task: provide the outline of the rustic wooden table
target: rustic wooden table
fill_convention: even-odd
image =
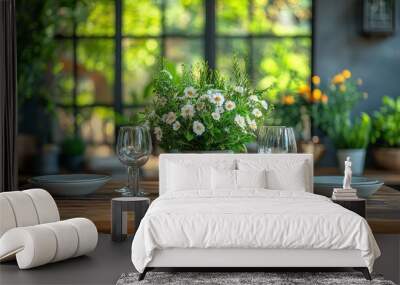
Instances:
[[[123,187],[124,182],[120,181],[110,181],[100,189],[93,194],[81,197],[61,197],[55,198],[60,211],[61,218],[64,219],[76,217],[85,217],[91,219],[96,225],[99,231],[105,233],[110,233],[111,227],[111,199],[120,195],[113,190]],[[366,218],[373,232],[377,234],[400,234],[400,192],[384,185],[379,191],[367,200]],[[158,181],[142,181],[141,185],[152,201],[158,196]],[[128,233],[134,233],[134,214],[128,215]]]

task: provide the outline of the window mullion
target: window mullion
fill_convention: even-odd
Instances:
[[[166,26],[166,3],[167,2],[166,0],[162,0],[160,5],[161,15],[161,30],[160,49],[161,57],[166,57],[166,35],[167,31]]]
[[[114,38],[115,46],[115,58],[114,89],[114,110],[118,113],[122,113],[123,109],[122,94],[123,90],[122,75],[122,8],[123,10],[122,4],[122,0],[115,0],[115,34]]]
[[[205,0],[205,16],[204,39],[204,55],[205,59],[210,67],[211,68],[215,69],[216,65],[216,0]]]
[[[78,113],[77,99],[78,87],[78,53],[77,48],[78,44],[77,33],[77,20],[74,15],[72,20],[73,22],[72,40],[73,48],[73,88],[72,92],[73,92],[72,96],[73,96],[72,100],[73,110],[72,109],[73,117],[73,131],[75,136],[78,136],[78,119],[77,121]],[[76,10],[76,8],[77,4],[75,0],[73,9]]]
[[[254,51],[253,34],[251,30],[248,30],[248,34],[249,36],[247,40],[248,55],[247,56],[247,65],[246,63],[247,68],[247,72],[252,82],[254,82],[255,77],[254,70]],[[253,19],[254,11],[254,5],[253,0],[249,0],[248,3],[248,22],[250,26],[251,24]]]

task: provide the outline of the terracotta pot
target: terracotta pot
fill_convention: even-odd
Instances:
[[[391,170],[400,171],[400,148],[385,148],[381,147],[383,148],[374,148],[372,153],[375,161],[378,166],[388,170]]]

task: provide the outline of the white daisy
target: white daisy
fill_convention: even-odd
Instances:
[[[167,99],[163,97],[158,97],[157,101],[159,105],[164,106],[166,105],[167,101]]]
[[[172,126],[173,130],[176,131],[180,129],[181,125],[179,121],[175,121]]]
[[[196,105],[196,109],[199,111],[203,110],[205,106],[205,103],[203,102],[198,102]]]
[[[230,100],[229,100],[225,102],[225,108],[228,112],[229,111],[233,110],[236,106],[235,102],[234,102]]]
[[[177,116],[176,115],[174,112],[169,112],[166,117],[165,119],[165,123],[170,125],[174,123],[176,119]]]
[[[248,124],[251,130],[255,131],[257,129],[257,125],[255,120],[252,120],[248,121]]]
[[[160,141],[161,141],[162,137],[162,131],[160,127],[155,127],[154,129],[154,133],[156,137],[157,140]]]
[[[186,105],[181,108],[181,111],[182,117],[186,119],[187,118],[191,118],[193,117],[195,112],[194,109],[193,105],[189,104]]]
[[[214,104],[218,106],[222,106],[225,100],[224,96],[219,92],[215,92],[217,93],[212,94],[210,98],[210,102],[212,102]]]
[[[244,92],[244,87],[240,86],[237,86],[233,89],[237,92],[243,94]]]
[[[219,112],[212,112],[211,115],[212,116],[214,120],[219,121],[221,116]]]
[[[236,115],[234,119],[235,123],[240,127],[243,128],[245,128],[246,124],[245,126],[245,121],[244,117],[240,115]]]
[[[269,106],[267,101],[263,100],[261,102],[262,107],[266,110],[268,110],[268,108]]]
[[[262,116],[262,112],[257,108],[253,109],[252,113],[254,116],[258,118]]]
[[[184,96],[187,98],[195,98],[197,95],[196,89],[190,86],[188,88],[187,86],[184,90]]]
[[[215,112],[217,112],[221,114],[225,112],[225,109],[221,106],[215,108]]]
[[[201,100],[207,100],[211,97],[209,95],[205,94],[202,95],[198,98]]]
[[[258,102],[259,100],[257,96],[256,95],[253,95],[249,96],[249,98],[251,101]]]
[[[154,110],[150,112],[148,117],[151,119],[155,118],[156,117],[156,113]]]
[[[204,125],[199,121],[194,121],[193,126],[193,132],[198,136],[202,135],[204,133],[205,129]]]

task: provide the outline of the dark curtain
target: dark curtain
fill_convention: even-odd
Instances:
[[[0,192],[17,190],[17,168],[16,147],[17,125],[17,104],[16,81],[16,34],[15,11],[15,0],[0,0]]]

